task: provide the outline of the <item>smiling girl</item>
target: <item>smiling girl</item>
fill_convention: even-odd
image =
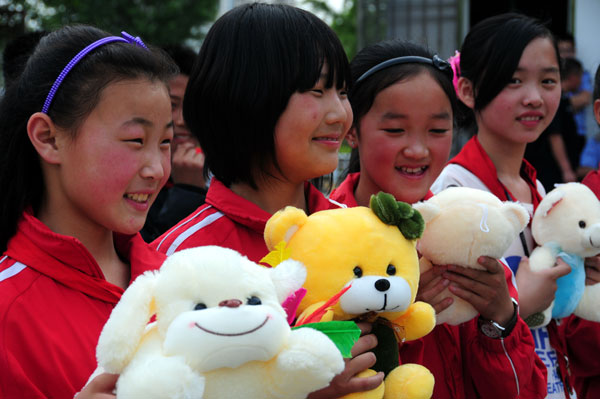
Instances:
[[[332,193],[331,197],[350,206],[368,206],[370,196],[380,191],[391,192],[398,201],[414,203],[431,197],[430,187],[442,170],[450,152],[454,119],[456,112],[456,96],[452,82],[453,75],[450,65],[419,45],[399,40],[389,40],[369,46],[360,51],[350,64],[354,82],[349,96],[356,119],[348,135],[349,142],[354,148],[348,178]],[[511,300],[516,294],[510,271],[495,259],[485,258],[481,264],[489,271],[470,278],[469,283],[485,287],[486,296],[466,299],[475,306],[483,317],[500,319],[511,326],[500,339],[491,339],[480,331],[476,319],[459,326],[440,324],[428,335],[416,341],[404,342],[400,347],[400,358],[403,363],[417,363],[426,366],[433,374],[436,380],[433,397],[441,399],[483,397],[506,398],[538,398],[545,388],[541,362],[534,362],[535,357],[533,340],[527,326],[517,315]],[[449,284],[451,280],[442,277],[441,269],[433,269],[421,275],[417,299],[429,302]],[[438,313],[452,304],[452,299],[445,298],[436,303],[430,302]]]
[[[474,114],[477,125],[477,133],[443,171],[432,187],[434,193],[450,186],[466,186],[490,191],[503,201],[518,201],[532,214],[546,191],[536,177],[536,170],[523,158],[527,144],[536,140],[552,120],[559,104],[561,92],[558,50],[551,33],[536,20],[517,14],[505,14],[485,20],[473,27],[465,39],[460,52],[460,75],[457,82],[457,92],[460,99]],[[557,278],[568,273],[571,269],[562,262],[542,273],[532,273],[526,258],[535,246],[528,226],[506,252],[505,257],[516,276],[516,281],[519,288],[519,313],[524,320],[547,307],[554,298]],[[547,398],[568,398],[570,389],[568,364],[554,320],[546,327],[532,328],[537,353],[547,368]],[[461,277],[455,273],[444,274],[453,282],[449,288],[454,292],[469,294],[468,290],[453,287]]]
[[[206,203],[152,243],[158,250],[168,255],[186,248],[208,245],[218,245],[234,249],[257,263],[268,253],[263,235],[266,222],[277,211],[289,205],[305,210],[307,214],[339,206],[331,201],[307,181],[333,172],[337,165],[339,148],[352,122],[352,112],[346,93],[350,77],[348,61],[339,39],[325,23],[309,12],[291,6],[254,3],[240,6],[223,15],[209,31],[196,60],[184,98],[184,119],[205,153],[205,168],[214,175],[207,194]],[[344,394],[373,389],[381,383],[383,374],[365,378],[354,378],[355,374],[371,366],[375,360],[374,355],[367,351],[376,345],[376,338],[370,334],[362,336],[353,349],[354,358],[348,362],[345,371],[322,391],[311,394],[310,398],[334,398]],[[366,325],[362,325],[363,333],[371,328]]]
[[[0,144],[3,149],[0,159],[0,183],[6,190],[0,201],[0,247],[4,253],[0,263],[0,393],[3,398],[71,398],[84,384],[96,366],[95,347],[102,327],[127,285],[144,271],[157,268],[165,258],[145,244],[138,233],[143,225],[149,208],[170,173],[169,152],[173,132],[167,81],[177,70],[163,55],[147,48],[139,38],[112,36],[91,26],[64,27],[44,37],[29,60],[19,80],[7,90],[0,105]]]

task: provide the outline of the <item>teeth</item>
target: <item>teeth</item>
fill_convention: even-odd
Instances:
[[[534,121],[539,120],[542,118],[538,116],[532,116],[530,117],[521,117],[520,120],[527,121]]]
[[[423,172],[427,167],[428,166],[424,166],[416,168],[400,167],[399,170],[405,173],[413,174],[417,174]]]
[[[136,202],[142,203],[147,201],[150,195],[148,194],[126,194],[126,196],[127,198]]]

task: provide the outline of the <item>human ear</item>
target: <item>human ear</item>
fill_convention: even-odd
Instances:
[[[60,159],[56,142],[56,127],[49,116],[41,112],[37,112],[30,116],[27,125],[27,130],[28,136],[32,144],[42,159],[48,163],[52,164],[56,164],[60,163]]]
[[[355,126],[352,126],[348,132],[346,136],[346,140],[350,146],[350,147],[355,148],[359,147],[358,146],[358,137],[357,130]]]
[[[457,84],[458,87],[457,94],[460,100],[468,107],[472,109],[474,108],[474,101],[475,103],[473,86],[472,82],[468,79],[463,77],[460,77]]]
[[[600,123],[600,99],[596,99],[594,102],[593,107],[594,115],[596,120],[599,125]]]

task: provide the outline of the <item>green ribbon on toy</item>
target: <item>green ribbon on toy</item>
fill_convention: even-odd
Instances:
[[[329,321],[327,322],[310,323],[295,327],[292,328],[293,330],[306,327],[315,329],[323,333],[334,343],[341,353],[344,358],[352,358],[351,349],[360,337],[361,331],[354,321]]]
[[[397,226],[406,239],[412,240],[420,238],[424,232],[425,224],[422,215],[409,204],[401,201],[396,201],[392,195],[384,192],[379,193],[371,196],[369,206],[382,222],[389,225],[393,225]]]

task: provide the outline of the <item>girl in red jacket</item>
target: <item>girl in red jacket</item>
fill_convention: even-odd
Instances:
[[[460,54],[460,72],[457,82],[457,92],[460,99],[474,118],[477,134],[467,142],[457,156],[450,160],[432,187],[434,193],[452,185],[473,187],[489,191],[502,200],[518,201],[532,215],[545,192],[537,178],[535,169],[523,158],[527,144],[537,139],[551,122],[558,107],[561,95],[559,57],[556,43],[548,29],[536,21],[518,14],[506,14],[487,19],[473,27],[463,42]],[[527,258],[535,246],[530,227],[527,227],[503,255],[516,275],[520,300],[520,315],[531,324],[536,352],[547,368],[547,399],[569,398],[573,393],[569,363],[563,337],[556,327],[561,321],[553,321],[547,326],[536,326],[536,314],[549,306],[556,292],[556,279],[570,271],[569,267],[560,260],[554,268],[539,272],[531,272]]]
[[[234,8],[216,21],[205,38],[191,74],[184,98],[183,113],[186,124],[199,141],[205,155],[205,167],[213,176],[204,205],[152,243],[158,250],[168,255],[185,248],[213,244],[235,249],[257,263],[268,253],[263,236],[266,221],[278,210],[291,205],[310,213],[337,206],[307,181],[333,172],[337,165],[339,148],[352,122],[352,111],[347,98],[347,89],[350,78],[348,61],[341,43],[331,28],[311,13],[291,6],[254,3]],[[383,376],[379,374],[368,378],[352,378],[356,373],[370,366],[374,360],[373,353],[362,353],[375,345],[375,337],[366,334],[354,347],[355,358],[347,364],[346,370],[327,388],[309,397],[333,398],[347,393],[373,389],[381,383]]]
[[[356,119],[348,135],[349,144],[356,149],[350,167],[360,171],[349,175],[330,197],[352,206],[367,206],[371,195],[383,190],[393,194],[397,200],[413,203],[431,197],[429,189],[445,165],[450,151],[456,107],[456,96],[452,82],[453,74],[450,64],[418,45],[393,39],[366,47],[352,60],[351,67],[354,84],[349,96]],[[402,363],[419,363],[431,370],[435,378],[434,397],[438,399],[461,398],[542,398],[545,391],[543,366],[535,354],[533,340],[529,329],[520,318],[511,298],[517,297],[510,270],[494,259],[484,257],[479,261],[488,271],[474,272],[456,266],[453,273],[440,266],[422,275],[418,296],[419,300],[429,301],[448,285],[455,294],[471,303],[480,312],[480,317],[458,326],[442,324],[422,339],[405,343],[399,348]],[[505,328],[498,336],[487,336],[480,325],[492,319]],[[452,300],[448,298],[432,304],[438,312],[449,306]]]
[[[71,398],[81,389],[96,366],[95,347],[102,327],[127,285],[143,271],[158,268],[165,258],[145,244],[138,233],[144,223],[148,210],[170,173],[170,148],[173,132],[167,81],[176,73],[176,67],[163,54],[147,48],[141,40],[124,33],[116,37],[89,26],[64,27],[43,37],[18,80],[8,87],[0,104],[0,185],[6,189],[0,201],[0,247],[4,254],[0,260],[0,397],[8,399],[25,398]],[[103,375],[90,386],[106,385],[104,391],[110,392],[116,378]]]

